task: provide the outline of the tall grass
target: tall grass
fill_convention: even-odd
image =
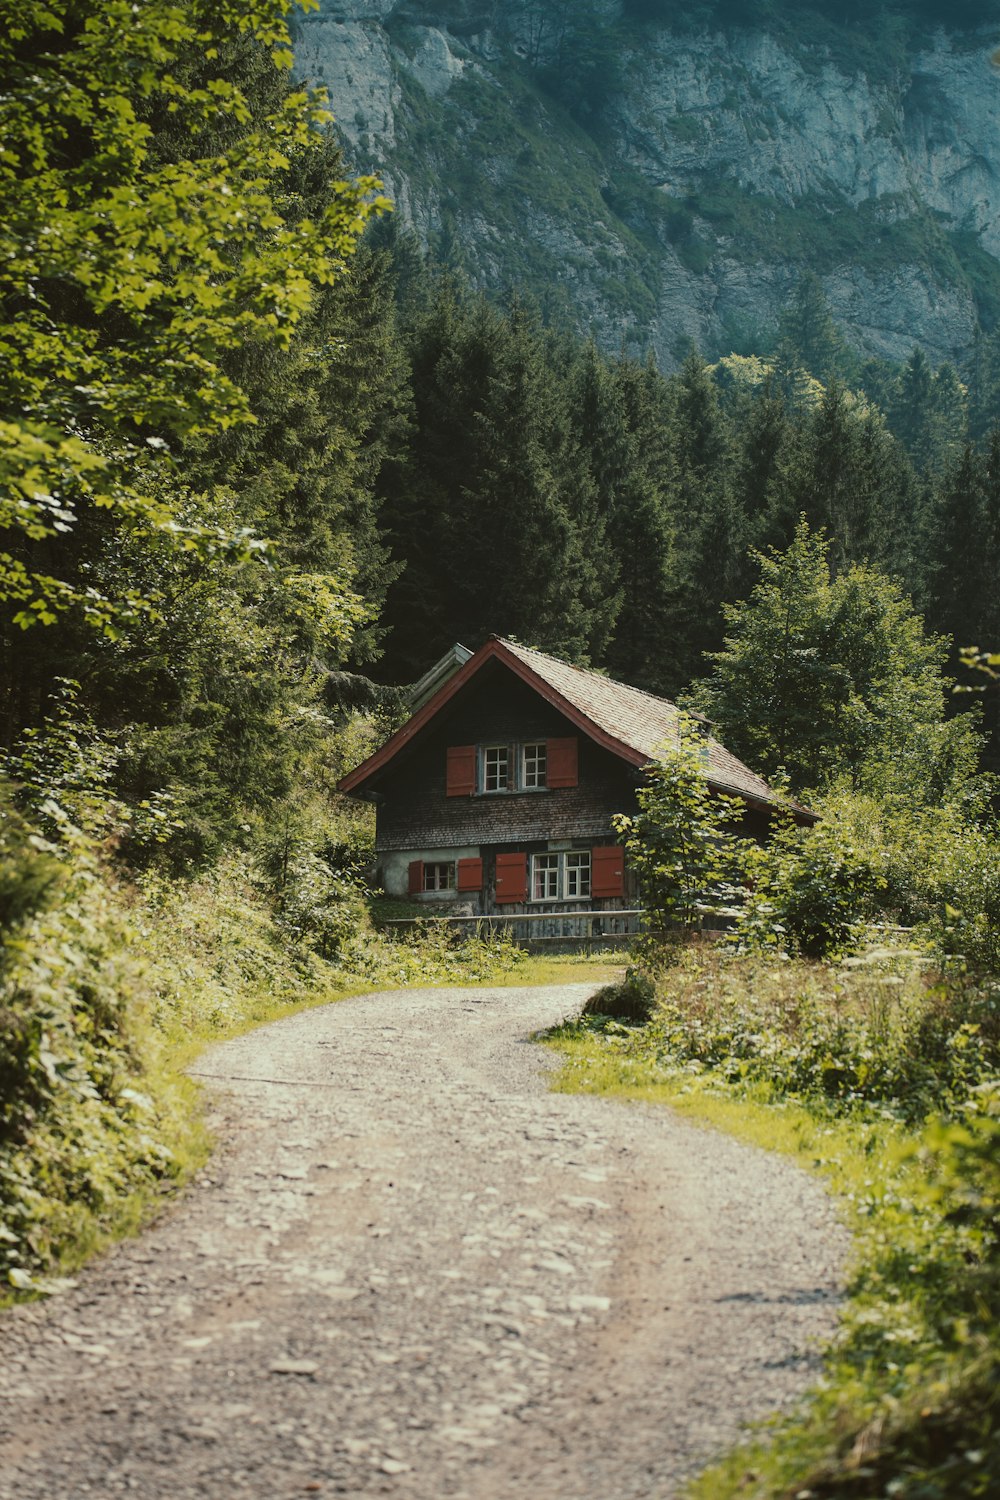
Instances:
[[[783,1150],[827,1179],[854,1231],[857,1249],[849,1310],[828,1358],[825,1378],[797,1415],[701,1476],[691,1488],[692,1500],[979,1500],[1000,1494],[1000,1359],[996,1330],[1000,1307],[1000,1036],[997,985],[935,970],[916,954],[876,949],[854,964],[828,965],[737,959],[694,948],[657,974],[649,1021],[636,1027],[615,1019],[616,991],[605,993],[597,1012],[551,1034],[565,1058],[557,1087],[658,1100],[772,1149]]]

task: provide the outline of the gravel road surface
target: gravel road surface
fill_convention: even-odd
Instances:
[[[192,1187],[151,1229],[92,1266],[66,1294],[0,1315],[0,1498],[18,1500],[136,1495],[144,1499],[386,1495],[418,1500],[666,1500],[684,1477],[738,1437],[743,1425],[791,1401],[816,1375],[816,1345],[833,1327],[847,1239],[819,1185],[789,1163],[647,1107],[546,1091],[550,1055],[527,1038],[579,1008],[591,986],[539,989],[426,990],[368,996],[303,1013],[205,1053],[196,1070],[209,1079],[218,1151]]]

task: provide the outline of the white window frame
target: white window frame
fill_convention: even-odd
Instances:
[[[566,852],[562,857],[563,899],[570,900],[581,900],[590,899],[592,886],[592,851],[575,850]]]
[[[512,790],[511,779],[511,747],[506,744],[490,744],[482,746],[481,757],[481,788],[484,793],[507,792]],[[496,758],[492,775],[497,784],[491,786],[491,757]],[[499,781],[501,758],[503,769],[503,782]]]
[[[560,899],[562,864],[560,854],[553,852],[544,852],[531,855],[531,900],[536,901],[555,901]]]
[[[423,869],[423,880],[422,889],[424,893],[430,893],[439,894],[456,890],[456,864],[452,861],[425,861]],[[440,883],[442,876],[441,872],[444,872],[444,883]]]
[[[521,770],[521,787],[526,790],[544,789],[547,785],[547,742],[542,740],[526,742],[521,746],[520,762]]]
[[[592,854],[590,850],[550,851],[531,854],[530,900],[536,902],[564,902],[590,900],[592,888]]]

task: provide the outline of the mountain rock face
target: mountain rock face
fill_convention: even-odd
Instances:
[[[855,57],[848,32],[837,47],[750,28],[678,33],[664,26],[623,26],[611,2],[594,4],[589,72],[578,86],[566,64],[567,50],[589,42],[579,28],[567,42],[543,5],[523,7],[515,24],[496,7],[446,0],[420,8],[395,0],[322,0],[321,10],[297,23],[297,70],[303,78],[327,86],[351,167],[381,174],[402,218],[440,258],[463,267],[474,283],[494,293],[520,286],[550,310],[565,309],[606,348],[653,349],[663,368],[672,367],[692,340],[707,355],[766,347],[804,271],[820,276],[836,320],[858,351],[902,360],[920,343],[934,361],[959,358],[977,329],[1000,322],[1000,73],[988,62],[996,36],[935,32],[883,65],[871,51]]]

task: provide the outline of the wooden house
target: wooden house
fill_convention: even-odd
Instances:
[[[429,697],[422,687],[415,713],[386,743],[341,781],[340,790],[375,802],[377,879],[389,895],[409,897],[445,912],[571,915],[575,911],[615,911],[635,904],[636,895],[611,823],[614,813],[633,813],[644,769],[665,745],[678,744],[681,716],[671,702],[496,636],[472,655],[458,648],[427,674],[436,687]],[[746,831],[762,838],[779,799],[768,785],[709,735],[705,724],[702,750],[708,786],[744,801]],[[797,810],[802,821],[814,821],[805,809]]]

